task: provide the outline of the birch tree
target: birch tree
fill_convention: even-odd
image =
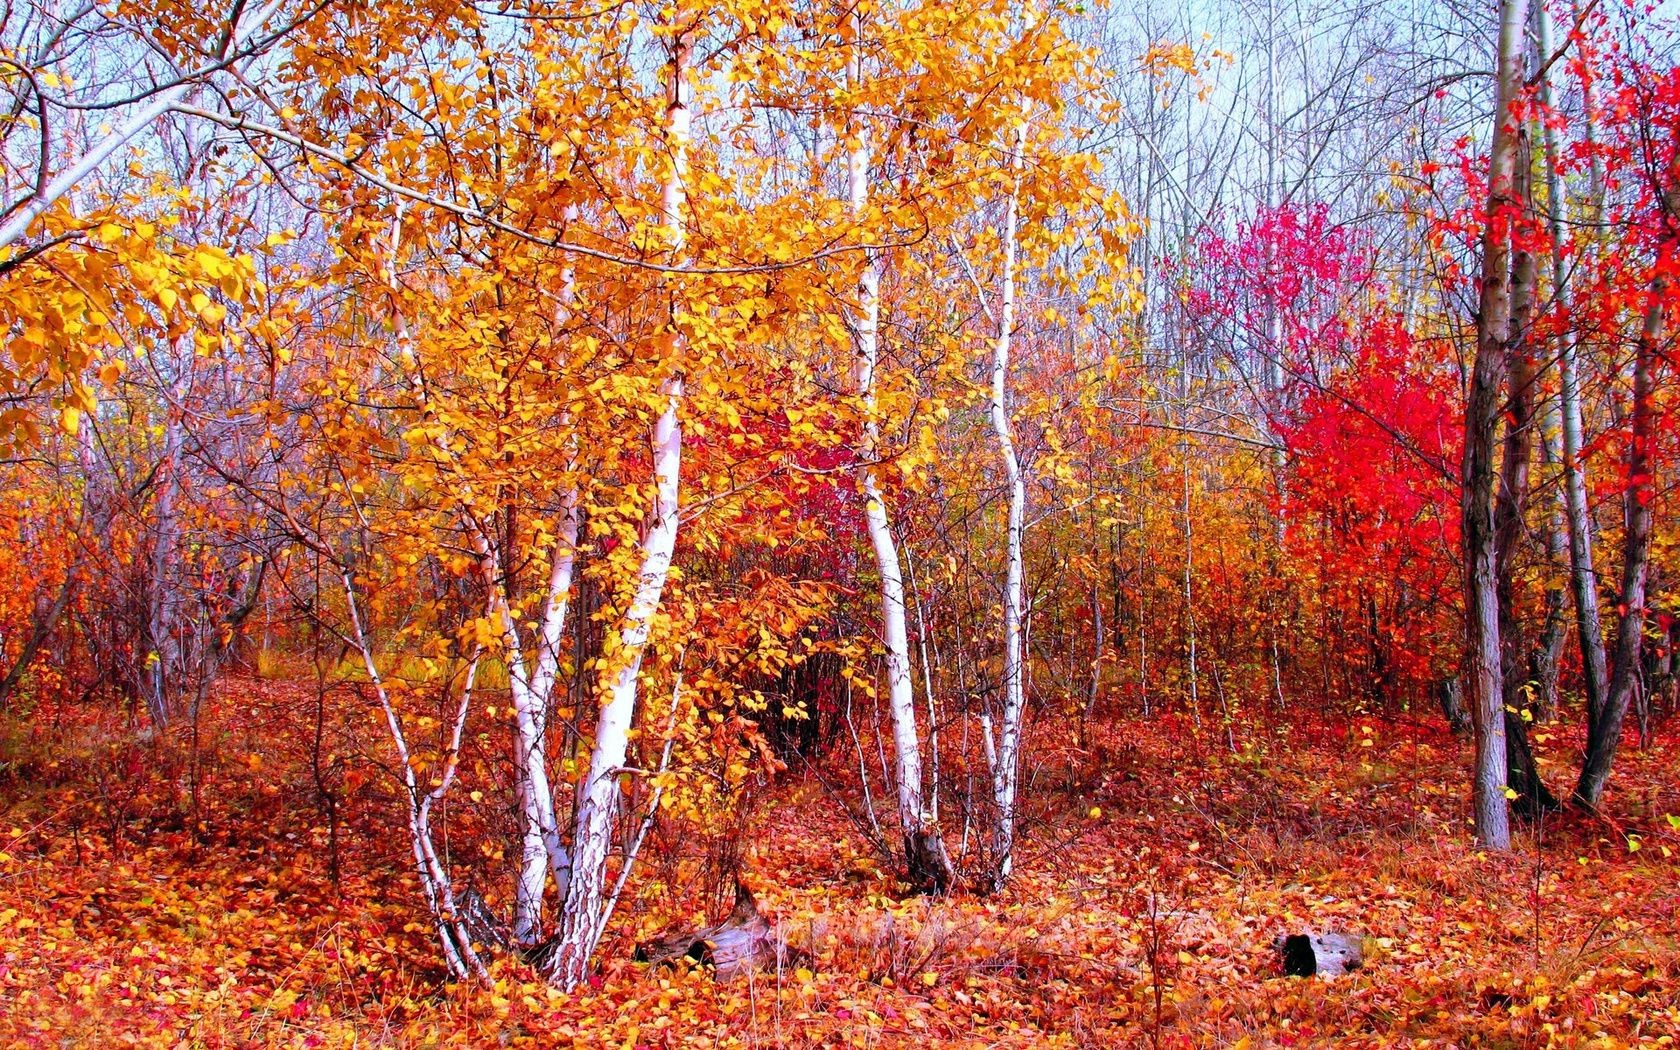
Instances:
[[[908,874],[912,884],[941,891],[951,885],[954,872],[926,797],[911,665],[903,572],[885,495],[874,460],[882,446],[876,399],[881,305],[879,259],[874,251],[864,250],[850,322],[855,342],[855,387],[864,407],[859,477],[868,534],[877,569],[888,704],[894,747],[897,808]],[[846,164],[848,209],[861,228],[868,218],[870,202],[871,134],[867,117],[854,108],[846,130],[851,141]],[[865,22],[855,7],[847,18],[848,52],[846,81],[855,94],[864,88]]]
[[[550,968],[563,987],[571,987],[585,976],[588,962],[601,937],[612,901],[607,894],[607,866],[619,801],[618,776],[626,758],[644,654],[672,566],[679,526],[684,380],[682,361],[684,304],[679,285],[668,290],[667,327],[662,341],[668,373],[658,392],[662,400],[650,440],[655,493],[641,544],[641,564],[631,603],[616,627],[617,643],[604,654],[603,695],[587,772],[579,785],[577,815],[572,837],[572,871],[561,906],[558,937]],[[661,216],[668,241],[668,257],[680,263],[686,244],[685,220],[692,105],[691,65],[695,16],[678,6],[666,28],[666,172],[661,200]]]
[[[1023,540],[1026,510],[1026,487],[1016,449],[1008,402],[1011,339],[1016,321],[1016,273],[1021,163],[1028,133],[1024,120],[1009,155],[1009,186],[999,233],[1002,256],[990,389],[989,414],[1009,494],[1005,539],[1006,568],[1003,595],[1003,698],[995,746],[991,742],[991,726],[983,726],[989,740],[987,752],[992,761],[993,800],[997,810],[994,844],[994,883],[1003,884],[1012,873],[1022,727],[1025,705],[1023,624],[1024,616],[1024,561]]]

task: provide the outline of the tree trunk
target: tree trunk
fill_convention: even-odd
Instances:
[[[1026,505],[1026,492],[1007,405],[1010,343],[1015,319],[1015,278],[1020,164],[1026,138],[1024,126],[1016,138],[1016,150],[1010,163],[1016,181],[1007,200],[1000,238],[1003,250],[1000,297],[991,381],[990,414],[1009,491],[1006,543],[1007,568],[1003,600],[1003,702],[992,774],[996,821],[993,848],[993,884],[998,888],[1008,881],[1012,868],[1024,695],[1022,628],[1024,597],[1023,537]]]
[[[559,898],[566,898],[572,870],[571,855],[562,844],[545,754],[548,709],[558,672],[560,641],[564,634],[580,527],[579,495],[575,484],[563,491],[558,534],[551,553],[550,573],[535,642],[534,664],[529,666],[519,643],[518,629],[504,594],[501,607],[511,692],[516,715],[515,752],[516,791],[522,819],[521,860],[516,879],[512,942],[527,950],[542,940],[542,911],[547,880],[552,873]],[[575,297],[575,271],[569,263],[562,270],[556,330],[569,320]],[[563,211],[567,223],[577,216],[575,204]],[[493,588],[503,587],[501,572],[487,584]]]
[[[550,972],[565,989],[581,981],[604,929],[608,906],[606,890],[607,866],[619,802],[618,770],[624,766],[637,697],[639,674],[650,632],[671,568],[680,521],[680,472],[683,431],[680,414],[685,389],[680,371],[674,371],[660,388],[665,403],[652,434],[652,455],[656,492],[651,517],[642,539],[642,559],[632,602],[620,622],[618,648],[607,659],[608,688],[599,714],[589,768],[580,786],[572,846],[572,869],[560,916],[559,931]],[[667,140],[670,168],[663,192],[663,216],[670,240],[672,258],[681,259],[686,242],[684,219],[691,113],[690,63],[692,48],[692,27],[678,31],[671,44],[668,80]],[[673,356],[682,339],[674,297],[667,328]]]
[[[514,789],[522,826],[520,860],[516,873],[512,940],[517,947],[530,949],[541,940],[543,899],[550,874],[562,899],[566,895],[572,868],[570,855],[561,842],[546,758],[546,723],[568,606],[579,528],[579,507],[576,487],[567,490],[562,499],[560,531],[551,556],[551,569],[534,646],[534,658],[529,660],[513,609],[511,537],[483,520],[477,509],[471,483],[458,477],[454,493],[463,527],[471,538],[488,599],[488,615],[499,631],[509,675],[509,689],[514,711]],[[400,359],[410,368],[409,385],[424,418],[436,420],[405,319],[398,308],[394,319]],[[401,227],[400,208],[392,227],[390,256],[393,268],[386,273],[394,303],[399,301],[400,286],[394,269]],[[564,321],[574,297],[573,271],[569,265],[563,270],[559,321]],[[433,441],[442,462],[454,462],[448,439],[439,433]]]
[[[561,530],[552,557],[551,573],[539,628],[534,667],[528,663],[505,595],[498,601],[515,718],[515,776],[522,823],[521,858],[515,886],[513,942],[524,949],[541,941],[543,899],[548,878],[552,873],[560,896],[567,894],[572,859],[561,844],[546,757],[546,725],[548,706],[558,665],[558,644],[564,627],[577,535],[575,490],[562,511]],[[491,588],[500,588],[500,579],[490,581]]]
[[[1482,241],[1482,277],[1477,324],[1477,343],[1466,412],[1461,504],[1465,587],[1466,645],[1465,672],[1475,733],[1474,806],[1477,841],[1490,849],[1510,848],[1509,815],[1505,794],[1507,775],[1498,589],[1497,548],[1493,515],[1495,442],[1503,406],[1512,305],[1510,236],[1517,144],[1511,106],[1522,81],[1527,0],[1501,0],[1497,91],[1490,159],[1488,215]]]
[[[1587,749],[1574,795],[1575,803],[1592,810],[1599,806],[1620,740],[1628,706],[1640,682],[1642,638],[1646,613],[1646,581],[1650,549],[1652,520],[1650,503],[1653,496],[1651,455],[1654,438],[1654,374],[1664,330],[1667,289],[1665,279],[1659,276],[1653,281],[1636,353],[1624,500],[1626,532],[1612,671],[1603,709],[1595,714],[1589,709]],[[1670,215],[1680,214],[1680,189],[1667,193],[1664,203]]]
[[[1535,683],[1528,676],[1531,662],[1517,610],[1513,568],[1523,540],[1538,417],[1535,404],[1539,374],[1529,337],[1537,274],[1537,262],[1532,252],[1516,250],[1512,261],[1510,337],[1506,349],[1509,394],[1504,415],[1505,429],[1494,515],[1497,588],[1503,681],[1502,687],[1508,785],[1515,794],[1514,807],[1522,819],[1532,819],[1557,808],[1557,801],[1546,788],[1537,770],[1526,727],[1533,716]],[[1526,133],[1519,132],[1513,195],[1527,209],[1529,201],[1529,153]]]
[[[49,607],[39,612],[33,619],[30,632],[13,663],[0,683],[0,712],[8,708],[10,699],[41,648],[52,635],[74,592],[83,559],[79,556],[66,570],[65,577]]]
[[[880,304],[878,263],[873,252],[865,252],[858,288],[858,304],[853,320],[857,346],[857,386],[864,412],[861,486],[865,504],[866,523],[880,579],[882,620],[888,684],[888,702],[895,753],[897,801],[909,882],[920,889],[945,890],[955,874],[924,800],[921,754],[914,704],[902,570],[883,494],[873,461],[879,446],[879,426],[875,416],[875,374],[878,362],[878,333]],[[853,218],[861,223],[867,215],[871,150],[868,131],[862,119],[854,117],[853,135],[855,144],[848,159],[849,205]],[[855,9],[849,19],[853,43],[848,60],[848,79],[855,88],[862,79],[861,18]]]
[[[170,577],[170,566],[174,552],[180,453],[184,426],[176,409],[171,408],[165,431],[165,445],[159,471],[160,490],[145,594],[147,600],[141,675],[142,689],[153,725],[160,730],[166,727],[173,713],[171,693],[179,659],[179,644],[174,631],[175,597]],[[185,392],[184,382],[177,380],[171,401],[179,405]]]
[[[1463,691],[1461,678],[1451,677],[1437,682],[1434,687],[1436,698],[1453,736],[1463,739],[1471,738],[1473,732],[1472,721],[1463,704]]]
[[[387,724],[398,761],[399,775],[404,791],[411,848],[422,893],[451,977],[462,979],[470,977],[489,984],[489,971],[477,953],[468,919],[457,910],[450,876],[437,852],[430,822],[431,807],[445,796],[452,785],[459,758],[460,742],[471,700],[478,659],[477,652],[471,658],[453,724],[443,772],[429,792],[421,790],[404,729],[375,662],[369,636],[360,617],[355,589],[349,572],[340,565],[340,580],[345,596],[350,629],[347,641],[357,650]]]
[[[1596,574],[1594,568],[1592,527],[1587,504],[1587,487],[1583,454],[1583,428],[1576,340],[1572,327],[1560,335],[1558,361],[1563,483],[1570,566],[1569,581],[1575,608],[1576,633],[1581,654],[1583,686],[1590,720],[1603,709],[1607,678]],[[1567,315],[1571,299],[1566,260],[1561,248],[1565,241],[1564,216],[1564,189],[1559,169],[1561,155],[1556,128],[1542,121],[1545,151],[1549,230],[1553,244],[1552,261],[1553,295]],[[1544,3],[1537,6],[1538,45],[1543,54],[1551,54],[1551,19]],[[1541,85],[1543,100],[1550,102],[1552,91],[1550,68]],[[1603,181],[1594,174],[1594,192]]]
[[[1568,561],[1568,544],[1562,493],[1558,492],[1552,501],[1547,513],[1545,530],[1547,581],[1544,596],[1544,618],[1541,634],[1529,653],[1529,675],[1536,691],[1533,708],[1534,722],[1543,723],[1555,718],[1559,705],[1559,668],[1566,636],[1566,591],[1558,576]],[[1560,463],[1558,431],[1560,415],[1554,402],[1548,409],[1540,447],[1542,464],[1550,475]]]

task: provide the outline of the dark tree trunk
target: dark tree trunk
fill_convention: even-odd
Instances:
[[[954,887],[955,871],[937,828],[924,827],[905,833],[904,841],[908,879],[913,889],[925,893],[945,893]]]
[[[1494,510],[1495,567],[1501,649],[1503,713],[1508,787],[1515,793],[1514,808],[1519,817],[1530,820],[1559,807],[1556,799],[1547,789],[1537,769],[1526,726],[1534,719],[1538,684],[1528,675],[1534,661],[1525,641],[1526,630],[1518,614],[1514,569],[1526,535],[1525,520],[1530,496],[1530,468],[1534,456],[1539,421],[1535,406],[1539,371],[1530,337],[1538,263],[1533,253],[1520,249],[1512,252],[1510,333],[1507,343],[1508,387],[1499,481]],[[1526,135],[1519,134],[1513,194],[1526,208],[1531,196],[1527,174],[1532,167]]]
[[[13,664],[0,683],[0,712],[8,708],[11,697],[41,649],[51,637],[73,594],[81,563],[79,559],[67,569],[65,578],[51,604],[34,618],[30,633]]]
[[[1471,718],[1463,703],[1463,681],[1455,676],[1438,681],[1434,687],[1435,695],[1450,729],[1454,736],[1464,740],[1471,737],[1473,729]]]
[[[1547,588],[1545,596],[1546,615],[1541,636],[1529,653],[1529,674],[1535,686],[1533,714],[1535,722],[1544,723],[1555,718],[1559,704],[1559,664],[1566,635],[1566,607],[1564,591],[1561,586],[1552,585]]]
[[[1466,407],[1461,503],[1466,625],[1465,674],[1475,732],[1475,765],[1472,783],[1477,839],[1484,847],[1502,850],[1510,846],[1502,664],[1493,512],[1497,434],[1504,407],[1512,310],[1510,216],[1517,201],[1514,184],[1517,156],[1516,127],[1511,110],[1523,81],[1528,0],[1501,0],[1494,130],[1489,153],[1488,219],[1481,243],[1481,284],[1476,327],[1477,342]]]

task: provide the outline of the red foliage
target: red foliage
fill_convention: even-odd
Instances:
[[[1462,433],[1457,420],[1456,391],[1446,371],[1434,365],[1396,319],[1381,316],[1364,326],[1350,362],[1334,372],[1324,388],[1304,395],[1281,429],[1291,464],[1281,508],[1288,523],[1288,548],[1317,572],[1324,603],[1347,620],[1366,621],[1383,673],[1421,683],[1431,677],[1437,646],[1445,643],[1455,615],[1458,536],[1457,489],[1450,465],[1457,462]]]

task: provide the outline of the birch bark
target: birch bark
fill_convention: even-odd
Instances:
[[[1633,695],[1641,685],[1641,653],[1646,614],[1647,584],[1652,528],[1651,500],[1654,495],[1651,456],[1655,434],[1654,377],[1664,335],[1668,290],[1666,280],[1660,276],[1653,280],[1635,357],[1629,443],[1623,494],[1626,532],[1612,669],[1602,710],[1589,712],[1587,749],[1573,798],[1578,805],[1595,810],[1600,804]],[[1680,216],[1680,189],[1666,194],[1665,205],[1670,217]],[[1666,245],[1663,253],[1673,252],[1673,245]]]
[[[562,905],[559,934],[550,966],[552,976],[564,987],[570,988],[583,978],[608,916],[607,864],[619,801],[618,772],[624,765],[636,703],[641,663],[670,571],[679,527],[680,501],[679,487],[683,430],[680,415],[685,390],[680,363],[675,360],[682,342],[673,298],[668,330],[673,371],[660,387],[663,406],[651,436],[655,498],[643,536],[640,572],[631,603],[619,624],[617,649],[609,657],[605,695],[599,714],[589,768],[581,785],[572,845],[572,872]],[[692,28],[679,29],[671,43],[667,75],[667,141],[669,169],[661,198],[672,259],[681,260],[686,244],[684,217],[692,104],[690,76]]]
[[[1021,153],[1025,144],[1024,125],[1017,137],[1011,163],[1011,191],[1006,201],[1000,239],[1003,251],[999,307],[991,376],[990,415],[1009,491],[1006,543],[1007,564],[1003,603],[1003,702],[992,774],[997,823],[994,838],[994,884],[1002,886],[1012,873],[1020,746],[1024,708],[1024,686],[1022,633],[1024,576],[1023,536],[1026,504],[1026,492],[1007,403],[1011,342],[1016,310],[1015,277]]]
[[[856,343],[856,384],[864,405],[861,483],[868,532],[880,580],[883,633],[897,785],[897,803],[910,882],[925,888],[946,889],[954,874],[925,803],[920,744],[916,722],[907,630],[903,573],[883,493],[873,460],[879,448],[875,379],[879,355],[880,276],[876,254],[866,250],[852,320]],[[853,142],[848,158],[848,201],[853,218],[861,223],[867,214],[871,149],[868,127],[855,116],[850,129]],[[854,91],[862,87],[862,21],[855,8],[848,19],[852,38],[847,64],[848,82]]]

